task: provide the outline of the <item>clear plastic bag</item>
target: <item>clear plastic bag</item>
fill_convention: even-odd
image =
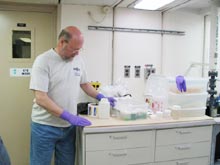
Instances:
[[[164,112],[165,109],[167,109],[168,99],[168,80],[166,77],[166,76],[161,75],[151,74],[147,80],[145,90],[145,94],[146,100],[149,104],[150,107],[154,113],[159,112],[157,111]]]

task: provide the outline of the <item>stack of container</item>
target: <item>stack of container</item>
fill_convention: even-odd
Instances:
[[[202,78],[189,78],[185,77],[187,90],[186,92],[179,92],[176,86],[175,78],[168,78],[169,82],[168,99],[168,108],[171,109],[171,113],[174,118],[185,117],[197,117],[204,116],[205,114],[207,98],[208,97],[207,88],[208,79]]]

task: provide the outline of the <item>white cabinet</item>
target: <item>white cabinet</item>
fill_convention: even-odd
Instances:
[[[209,157],[201,157],[201,158],[185,159],[179,160],[169,161],[157,163],[154,164],[156,165],[207,165],[211,164],[209,162]]]
[[[155,139],[155,131],[139,131],[135,132],[128,132],[110,133],[92,134],[88,134],[86,137],[86,151],[91,151],[91,150],[95,151],[100,150],[104,150],[109,149],[107,150],[114,149],[118,149],[131,148],[150,147],[148,146],[153,147],[152,143],[154,143]]]
[[[203,126],[203,127],[181,128],[176,129],[158,130],[156,134],[155,158],[156,163],[157,162],[161,162],[173,160],[178,160],[176,164],[184,165],[193,164],[192,161],[193,162],[201,161],[203,159],[208,160],[208,163],[204,163],[207,165],[209,164],[209,160],[211,149],[211,139],[212,127],[210,126]],[[198,158],[201,157],[202,159],[182,160],[180,159]],[[173,164],[170,161],[169,163]]]
[[[127,164],[132,165],[141,164],[154,161],[152,160],[153,156],[151,152],[152,152],[150,148],[134,148],[136,149],[131,149],[113,150],[95,151],[86,152],[86,165],[129,165]]]
[[[157,146],[173,144],[186,143],[191,142],[195,142],[210,141],[212,130],[212,126],[201,126],[203,127],[198,127],[180,128],[167,129],[161,130],[157,130],[157,135],[156,133],[157,138],[156,141]]]
[[[154,153],[155,135],[155,131],[138,131],[136,132],[127,132],[113,133],[91,134],[86,135],[85,139],[86,143],[86,151],[85,155],[86,161],[86,165],[113,165],[111,164],[118,165],[135,165],[142,164],[152,162],[154,161]]]
[[[77,147],[81,150],[78,157],[79,161],[78,165],[210,165],[210,161],[212,129],[212,124],[205,125],[202,121],[200,125],[189,125],[185,127],[175,125],[175,123],[168,128],[156,126],[143,128],[139,129],[135,127],[123,127],[127,129],[125,130],[121,127],[110,128],[106,127],[99,128],[95,127],[80,132],[81,138],[81,147]]]

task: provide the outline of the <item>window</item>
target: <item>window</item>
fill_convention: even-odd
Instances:
[[[12,58],[29,58],[27,59],[31,58],[31,31],[23,31],[13,30],[12,37]]]

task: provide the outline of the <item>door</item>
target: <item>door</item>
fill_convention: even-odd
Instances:
[[[29,154],[30,132],[31,111],[33,100],[33,94],[29,89],[30,72],[34,60],[36,56],[52,47],[54,47],[56,42],[56,23],[55,19],[56,13],[56,9],[45,12],[37,11],[16,11],[8,10],[0,11],[0,84],[0,134],[6,146],[13,164],[18,165],[29,165]]]

